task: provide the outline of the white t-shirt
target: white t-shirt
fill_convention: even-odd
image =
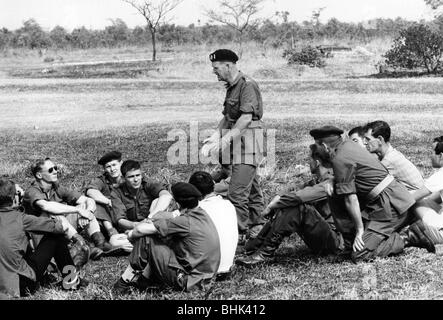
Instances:
[[[425,186],[429,191],[433,193],[436,192],[440,192],[440,196],[441,196],[443,201],[443,168],[440,168],[440,169],[430,176],[429,178],[425,179]]]
[[[199,206],[206,211],[211,218],[217,230],[219,236],[221,257],[220,265],[218,271],[220,273],[229,271],[234,262],[234,258],[238,240],[238,234],[237,217],[235,208],[231,202],[222,198],[220,195],[214,195],[200,201]]]

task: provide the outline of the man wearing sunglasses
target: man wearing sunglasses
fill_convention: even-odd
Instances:
[[[68,238],[79,239],[80,243],[84,241],[76,230],[85,228],[95,245],[95,248],[91,248],[90,259],[98,259],[102,256],[104,251],[112,250],[112,246],[105,240],[104,235],[100,232],[100,228],[94,213],[96,206],[95,201],[74,190],[65,187],[59,184],[58,177],[58,168],[48,157],[44,160],[38,160],[31,168],[35,180],[29,188],[25,192],[23,203],[26,213],[38,216],[52,216],[58,219],[67,219],[71,226],[68,230]],[[35,236],[36,245],[40,240],[40,236]]]

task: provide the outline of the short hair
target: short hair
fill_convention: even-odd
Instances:
[[[189,183],[195,186],[202,194],[204,196],[213,192],[215,183],[211,175],[208,173],[204,171],[197,171],[192,174],[189,180]]]
[[[385,142],[389,142],[390,141],[391,133],[391,129],[387,122],[379,120],[373,122],[371,122],[365,125],[364,130],[366,132],[370,129],[372,129],[372,136],[375,137],[381,136],[384,138]]]
[[[315,160],[319,160],[324,167],[328,168],[332,168],[332,164],[331,157],[329,153],[323,145],[317,144],[311,144],[310,147],[311,153],[311,157]]]
[[[358,126],[356,127],[351,129],[348,133],[348,137],[356,133],[361,137],[363,137],[365,132],[363,127],[362,126]]]
[[[44,166],[45,162],[50,160],[52,160],[48,157],[44,159],[40,159],[35,162],[31,167],[31,172],[34,177],[36,177],[36,174],[41,171],[43,166]]]
[[[16,190],[15,183],[9,180],[0,179],[0,206],[7,206],[12,205],[16,192]]]
[[[134,160],[127,160],[123,162],[121,166],[121,172],[124,178],[127,172],[134,170],[137,170],[141,168],[141,166],[139,162]]]

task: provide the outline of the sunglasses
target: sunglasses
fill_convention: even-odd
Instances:
[[[54,170],[57,171],[58,171],[58,167],[57,166],[53,166],[55,167],[52,167],[48,169],[48,173],[52,173]]]

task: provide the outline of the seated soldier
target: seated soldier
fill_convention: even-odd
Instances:
[[[35,180],[29,188],[25,192],[23,203],[26,213],[38,216],[54,217],[58,219],[67,219],[70,224],[68,231],[69,236],[77,240],[81,238],[77,230],[85,228],[95,245],[91,250],[91,259],[98,259],[102,256],[103,252],[112,249],[111,245],[105,241],[104,235],[100,232],[100,227],[94,215],[96,206],[94,200],[82,195],[78,192],[60,185],[58,181],[58,167],[48,158],[37,161],[31,168]],[[35,245],[39,242],[40,237],[34,234]]]
[[[111,199],[113,211],[115,216],[114,218],[118,226],[122,230],[132,230],[138,224],[146,219],[154,216],[157,212],[166,210],[171,202],[172,197],[162,184],[153,181],[149,181],[144,178],[141,169],[140,163],[133,160],[128,160],[123,162],[121,168],[121,172],[125,182],[111,192]]]
[[[361,147],[365,148],[364,139],[364,128],[361,126],[359,126],[352,129],[348,132],[348,138],[354,142],[358,143]]]
[[[273,218],[265,224],[257,238],[248,240],[244,249],[247,256],[241,257],[236,260],[237,264],[251,267],[267,261],[273,258],[275,252],[285,237],[297,232],[311,250],[317,254],[339,253],[344,251],[344,240],[336,228],[328,204],[328,195],[325,189],[333,178],[332,173],[332,164],[329,155],[323,147],[313,143],[310,147],[310,168],[314,178],[307,183],[305,187],[297,191],[285,192],[273,198],[262,214]],[[347,227],[352,223],[349,219]]]
[[[100,224],[104,227],[109,237],[119,233],[117,231],[113,225],[116,222],[111,218],[113,217],[112,210],[111,191],[118,187],[123,181],[120,169],[122,163],[121,158],[122,156],[120,152],[116,151],[112,151],[105,154],[98,160],[98,164],[103,167],[104,173],[100,176],[91,180],[87,185],[85,189],[85,194],[96,202],[97,208],[95,212],[95,215]]]
[[[338,220],[336,214],[344,212],[352,219],[354,228],[353,236],[352,255],[353,261],[370,260],[376,257],[384,257],[401,253],[406,246],[424,247],[431,252],[435,252],[435,244],[441,243],[441,237],[437,237],[436,229],[425,225],[421,219],[413,224],[415,217],[409,209],[415,204],[415,200],[407,190],[405,186],[398,182],[377,159],[372,158],[368,152],[351,141],[345,141],[341,138],[342,130],[332,126],[326,126],[309,131],[318,143],[325,145],[331,155],[334,175],[334,193],[329,202],[334,219]],[[406,232],[399,232],[405,227],[410,225]]]
[[[217,230],[219,236],[221,257],[217,278],[221,280],[229,277],[231,273],[238,240],[237,216],[235,208],[229,200],[225,200],[221,196],[214,193],[214,181],[209,173],[202,171],[194,172],[190,178],[189,183],[193,185],[199,190],[202,195],[203,199],[199,202],[199,206],[209,214]]]
[[[197,205],[202,195],[193,185],[181,182],[173,185],[171,189],[175,200],[179,205],[181,214],[175,218],[167,219],[153,217],[153,221],[139,223],[128,235],[129,239],[134,242],[134,248],[129,257],[130,264],[114,286],[114,292],[121,294],[128,294],[131,286],[144,290],[148,287],[155,286],[164,286],[183,291],[188,291],[204,287],[216,275],[220,262],[220,245],[216,227],[207,213]]]
[[[5,180],[0,180],[0,293],[14,297],[32,294],[37,290],[39,281],[41,281],[46,270],[52,258],[54,258],[58,268],[61,272],[64,282],[62,288],[66,290],[75,290],[87,285],[87,281],[80,279],[78,273],[80,266],[87,262],[88,255],[83,256],[83,261],[76,266],[71,257],[64,234],[70,225],[67,221],[29,215],[22,213],[13,209],[13,202],[17,191],[13,182]],[[27,232],[40,232],[44,235],[35,250],[30,249]]]
[[[417,201],[427,198],[429,202],[433,202],[432,207],[438,212],[443,213],[443,210],[441,206],[443,197],[443,136],[434,139],[433,146],[434,153],[431,157],[432,166],[438,170],[425,180],[423,187],[413,193],[414,197]],[[438,227],[443,229],[443,223]]]
[[[401,152],[392,147],[390,140],[391,138],[391,130],[389,124],[381,120],[368,123],[364,128],[365,134],[365,141],[366,147],[370,153],[377,154],[379,159],[388,171],[396,180],[402,184],[411,192],[418,190],[424,186],[424,180],[420,172],[415,165],[410,162]],[[443,225],[443,216],[438,215],[431,201],[425,200],[416,200],[416,204],[411,208],[412,212],[426,224],[437,227]]]

